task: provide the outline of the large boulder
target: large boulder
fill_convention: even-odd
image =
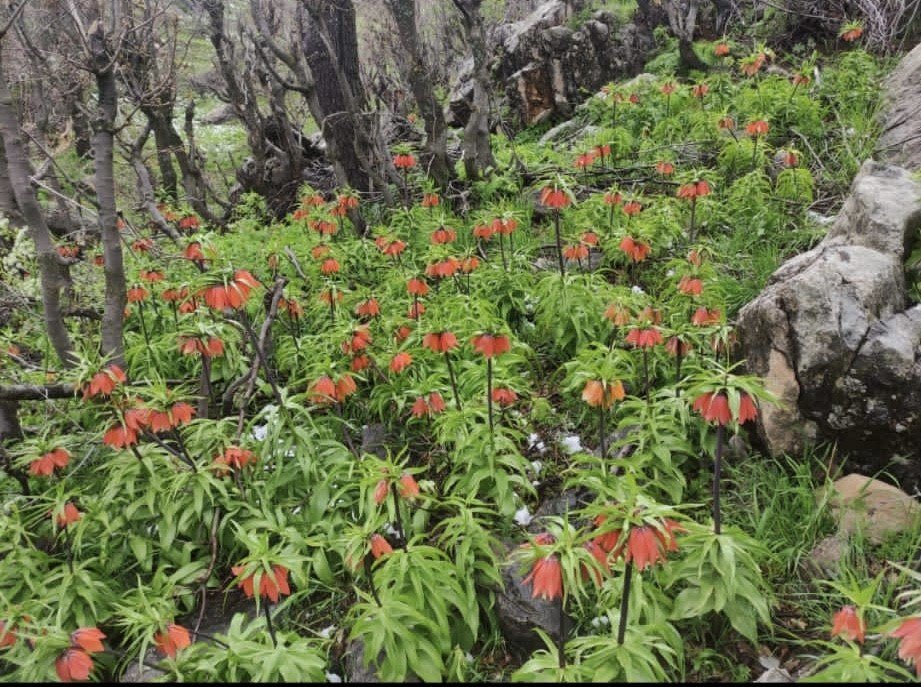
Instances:
[[[622,24],[611,12],[599,11],[577,26],[570,25],[574,15],[583,8],[584,3],[571,0],[546,0],[522,20],[497,26],[489,42],[496,47],[492,64],[492,76],[503,86],[507,103],[523,127],[553,118],[569,117],[576,106],[607,82],[638,74],[653,43],[652,34],[644,22]],[[469,102],[472,96],[472,59],[460,71],[451,95],[447,116],[453,126],[463,125],[470,111]]]
[[[912,170],[921,169],[921,43],[902,59],[886,81],[885,87],[887,107],[884,108],[883,131],[877,143],[877,154],[883,158]]]
[[[917,435],[921,430],[921,306],[908,305],[903,263],[921,225],[921,185],[902,167],[869,161],[864,164],[852,186],[851,193],[825,239],[816,248],[785,263],[773,275],[764,291],[739,313],[739,328],[749,371],[764,377],[768,388],[780,398],[781,405],[764,408],[758,430],[771,454],[799,451],[807,441],[817,438],[833,439],[849,455],[854,469],[872,472],[888,466],[893,455],[918,455]],[[921,466],[916,460],[893,467],[892,473],[915,484],[921,483]]]

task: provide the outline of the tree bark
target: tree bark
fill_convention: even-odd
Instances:
[[[19,123],[3,70],[2,57],[0,53],[0,133],[3,139],[7,163],[6,167],[10,186],[34,244],[39,265],[44,322],[49,340],[63,366],[70,367],[76,363],[70,338],[61,313],[60,293],[63,286],[63,265],[52,241],[46,220],[30,182],[32,171],[19,130]]]
[[[7,160],[3,144],[3,140],[0,136],[0,172],[4,172],[0,176],[0,213],[8,219],[15,226],[22,226],[24,222],[16,201],[14,192],[7,172]]]
[[[453,0],[454,4],[460,12],[467,40],[474,59],[473,81],[474,89],[470,116],[464,132],[464,166],[468,180],[478,180],[494,162],[491,147],[489,129],[489,88],[490,78],[484,26],[480,10],[482,0]]]
[[[426,133],[426,150],[430,158],[429,172],[441,188],[446,188],[453,177],[453,170],[447,155],[447,129],[441,104],[434,95],[432,72],[430,65],[426,64],[416,22],[415,0],[387,0],[386,4],[395,21],[399,38],[411,64],[408,76],[413,95],[424,121]]]
[[[117,225],[116,194],[114,175],[114,130],[117,113],[117,91],[113,57],[109,49],[106,33],[102,21],[96,21],[89,31],[88,40],[93,71],[98,89],[98,105],[92,124],[94,132],[93,141],[96,192],[98,201],[98,222],[103,244],[105,287],[105,296],[103,318],[101,324],[101,350],[103,355],[109,356],[120,365],[124,365],[123,334],[124,311],[126,302],[126,285],[120,237]]]

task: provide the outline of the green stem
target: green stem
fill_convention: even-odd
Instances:
[[[493,369],[492,360],[489,356],[487,359],[487,403],[488,415],[489,429],[491,437],[491,442],[494,446],[494,431],[493,408],[492,394],[493,380]]]
[[[555,236],[558,255],[559,267],[561,277],[565,276],[565,266],[563,257],[561,236],[560,223],[560,214],[559,209],[554,209],[554,220]]]
[[[270,605],[267,601],[263,606],[263,609],[266,620],[267,626],[270,636],[272,640],[273,646],[277,648],[277,639],[273,625],[271,617]]]

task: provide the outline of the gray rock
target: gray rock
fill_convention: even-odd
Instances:
[[[493,33],[491,43],[497,47],[493,56],[493,78],[504,85],[506,100],[522,125],[531,125],[557,117],[568,117],[579,103],[606,83],[638,73],[654,43],[650,26],[633,24],[618,27],[616,18],[610,12],[598,11],[576,28],[567,24],[584,3],[561,0],[547,0],[521,21],[500,25]],[[469,116],[472,93],[472,59],[459,70],[449,99],[448,120],[452,126],[463,126]]]
[[[520,571],[518,562],[511,558],[502,569],[504,589],[497,594],[497,617],[503,634],[510,649],[521,659],[527,658],[535,651],[545,646],[535,629],[542,629],[555,641],[559,639],[560,619],[560,604],[533,598],[531,584],[525,585],[523,581],[528,571]],[[566,615],[565,627],[572,627],[572,619]]]
[[[921,166],[921,85],[921,43],[901,60],[896,68],[886,81],[884,90],[886,106],[883,111],[883,131],[877,143],[876,153],[879,158],[905,167],[910,170],[918,170]]]
[[[764,377],[768,388],[780,398],[781,406],[763,406],[757,431],[772,454],[797,451],[807,442],[819,437],[838,441],[839,449],[855,457],[854,467],[874,472],[889,465],[892,454],[918,455],[917,433],[921,431],[921,306],[908,307],[903,265],[910,243],[921,226],[921,186],[902,168],[867,161],[861,168],[848,198],[824,241],[818,247],[785,263],[773,275],[764,291],[739,313],[738,326],[749,371]],[[921,484],[921,468],[915,461],[893,475]]]
[[[205,125],[217,125],[226,123],[234,120],[236,116],[235,111],[232,105],[228,103],[224,103],[204,115],[201,119],[201,123]]]
[[[363,641],[359,638],[348,642],[342,656],[342,663],[347,683],[378,683],[382,682],[375,670],[374,661],[366,667],[364,660],[365,646]],[[409,672],[402,682],[409,683],[415,683],[420,682],[417,676]]]
[[[362,454],[370,454],[382,459],[386,457],[387,453],[386,442],[387,436],[386,427],[380,423],[374,423],[362,426],[362,440],[360,450]]]

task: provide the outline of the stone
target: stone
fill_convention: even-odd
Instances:
[[[847,540],[839,532],[823,539],[812,549],[807,558],[802,560],[802,566],[809,575],[821,579],[825,579],[833,577],[838,573],[840,563],[847,550]]]
[[[788,261],[773,274],[763,292],[739,312],[738,329],[749,372],[764,377],[766,386],[781,402],[777,405],[764,404],[758,423],[758,435],[771,454],[795,453],[816,439],[834,440],[849,458],[851,469],[874,473],[886,468],[909,489],[921,484],[921,467],[916,460],[902,465],[892,462],[893,455],[918,455],[916,436],[921,430],[921,306],[908,306],[903,264],[921,224],[921,185],[902,167],[866,161],[854,181],[849,196],[824,240],[815,248]]]
[[[896,487],[878,480],[858,474],[849,474],[833,483],[828,501],[839,528],[839,534],[845,536],[861,533],[873,544],[882,543],[887,536],[904,532],[913,528],[921,511],[921,503]],[[818,490],[817,499],[825,499],[824,490]]]
[[[235,109],[230,103],[224,103],[205,114],[201,119],[202,125],[218,125],[227,123],[233,121],[236,117]]]
[[[543,630],[555,641],[559,640],[560,620],[560,605],[558,601],[551,602],[532,597],[531,585],[523,582],[527,574],[527,570],[521,570],[519,562],[511,554],[515,547],[510,547],[508,559],[502,569],[504,589],[498,593],[496,610],[499,624],[508,646],[519,659],[525,660],[535,651],[544,647],[544,643],[535,631],[536,627]],[[566,627],[573,627],[572,620],[568,615],[565,621]]]
[[[904,167],[913,171],[921,169],[921,88],[921,43],[901,60],[884,84],[884,104],[882,122],[882,133],[877,142],[876,153],[878,158]]]
[[[579,104],[605,84],[638,73],[654,44],[651,28],[645,23],[618,26],[618,20],[610,12],[598,11],[574,28],[570,21],[584,3],[562,0],[546,0],[520,21],[502,24],[491,33],[490,44],[496,46],[491,61],[492,78],[504,86],[506,101],[522,126],[532,125],[552,119],[568,118]],[[451,91],[446,117],[451,126],[463,126],[469,117],[473,88],[472,80],[473,64],[470,57],[459,69]]]

